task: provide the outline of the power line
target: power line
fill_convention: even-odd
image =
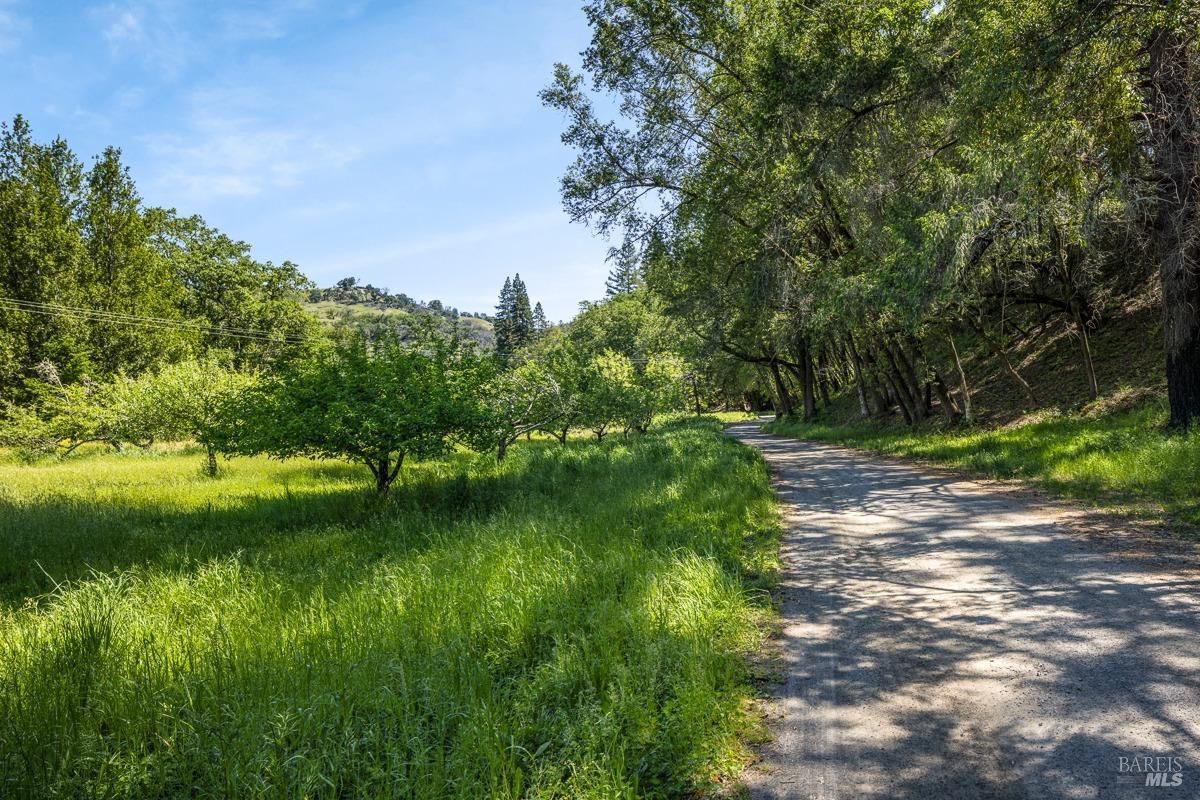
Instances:
[[[254,336],[266,336],[275,338],[279,335],[264,330],[210,325],[203,323],[185,320],[154,317],[78,307],[0,297],[0,302],[10,303],[25,307],[76,313],[98,318],[116,321],[135,321],[169,325],[175,327],[185,327],[200,330],[242,334]]]
[[[186,320],[152,317],[103,310],[74,307],[59,304],[30,301],[8,298],[0,298],[0,301],[18,305],[49,310],[72,312],[121,321],[128,320],[143,321],[169,324],[175,326],[203,329],[214,329],[251,335],[266,335],[270,332],[251,329],[207,325],[202,323]]]
[[[204,333],[212,335],[260,341],[294,343],[305,343],[306,339],[262,330],[223,327],[188,321],[128,314],[29,301],[0,297],[0,308],[48,316],[65,317],[84,321],[181,331]]]
[[[107,320],[88,317],[69,312],[40,310],[11,306],[0,303],[0,308],[17,311],[25,313],[64,317],[94,322],[107,322],[111,324],[115,324],[175,331],[195,331],[196,329],[179,327],[167,325],[158,325],[148,322]],[[240,339],[278,343],[301,343],[306,340],[296,338],[261,336],[252,336],[243,334],[223,332],[217,329],[206,331],[199,331]]]

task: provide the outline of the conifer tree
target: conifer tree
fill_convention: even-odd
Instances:
[[[534,305],[533,314],[533,322],[534,338],[539,339],[548,331],[550,326],[543,309],[542,305],[540,301]]]
[[[628,293],[637,289],[642,283],[640,268],[636,261],[622,258],[612,269],[606,281],[606,296],[611,297]]]
[[[530,301],[525,284],[518,273],[513,278],[512,288],[513,292],[512,337],[516,349],[526,346],[533,341],[535,332],[534,319]]]
[[[501,366],[508,367],[515,353],[532,343],[536,338],[536,327],[534,313],[531,307],[526,287],[519,274],[507,279],[499,297],[494,325],[497,360]]]
[[[513,280],[507,276],[496,307],[496,315],[494,321],[495,344],[497,361],[503,366],[507,365],[515,348],[513,341],[513,320],[515,305],[514,299]]]

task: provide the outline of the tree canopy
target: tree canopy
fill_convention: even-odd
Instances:
[[[1162,291],[1172,426],[1186,428],[1200,412],[1200,291],[1196,278],[1198,163],[1196,9],[1191,3],[1120,3],[828,0],[800,5],[788,0],[593,0],[585,8],[594,33],[579,75],[560,65],[542,98],[567,116],[564,140],[578,156],[562,180],[563,203],[572,217],[618,237],[611,291],[623,292],[636,263],[649,287],[706,346],[762,371],[783,413],[815,414],[816,401],[834,379],[855,381],[866,413],[896,410],[914,424],[929,414],[931,392],[951,419],[965,412],[949,385],[966,382],[955,339],[985,347],[1007,363],[1014,390],[1037,400],[1005,353],[1018,332],[1058,324],[1075,337],[1090,392],[1098,392],[1088,337],[1117,293]],[[953,363],[960,381],[942,374]]]

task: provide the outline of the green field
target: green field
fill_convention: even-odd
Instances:
[[[1163,431],[1167,416],[1161,404],[1148,404],[1132,411],[1096,416],[1065,413],[1046,413],[1036,420],[999,428],[916,429],[883,424],[806,424],[796,421],[773,422],[765,430],[782,435],[840,443],[888,454],[918,458],[995,478],[1021,478],[1050,491],[1108,507],[1154,517],[1163,517],[1190,527],[1200,524],[1200,434],[1168,436]]]
[[[200,456],[189,451],[90,455],[41,465],[0,464],[0,797],[603,797],[670,796],[707,791],[736,777],[745,758],[745,735],[754,728],[745,656],[760,644],[771,608],[767,595],[776,571],[778,520],[759,456],[722,436],[716,420],[675,423],[645,437],[568,445],[522,443],[504,464],[466,454],[413,466],[387,502],[371,498],[361,467],[237,458],[214,480],[200,476]]]

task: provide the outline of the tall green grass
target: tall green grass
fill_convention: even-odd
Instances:
[[[837,425],[783,421],[766,425],[767,431],[788,436],[840,443],[889,454],[915,457],[992,477],[1027,479],[1051,491],[1092,502],[1142,513],[1161,514],[1193,526],[1200,523],[1200,431],[1183,437],[1164,434],[1165,410],[1153,404],[1128,412],[1098,416],[1052,413],[1029,423],[1002,428],[913,429],[871,424]]]
[[[717,422],[675,423],[659,434],[599,444],[523,443],[503,465],[467,454],[415,467],[389,502],[373,505],[358,470],[337,466],[236,459],[216,481],[201,477],[195,455],[99,456],[44,466],[0,465],[0,591],[0,797],[666,797],[698,792],[739,772],[750,718],[744,654],[759,645],[777,551],[777,520],[764,468],[758,456],[721,436]]]

